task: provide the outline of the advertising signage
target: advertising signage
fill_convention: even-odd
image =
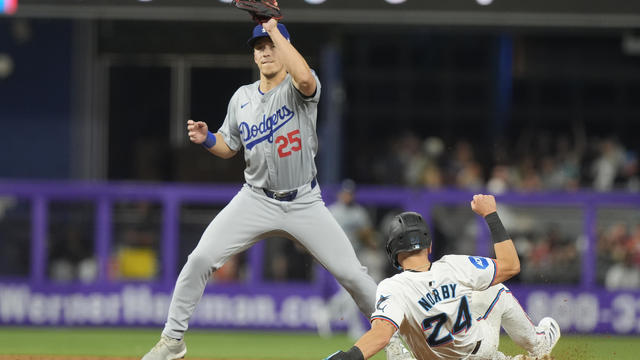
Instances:
[[[171,288],[158,288],[146,283],[117,285],[106,287],[40,287],[25,283],[8,283],[0,281],[0,326],[16,325],[23,326],[162,326],[166,320],[166,316],[171,298]],[[264,330],[314,330],[316,326],[312,315],[326,304],[326,296],[320,292],[302,291],[293,287],[287,290],[285,285],[284,291],[266,287],[249,291],[230,288],[207,289],[196,309],[190,325],[197,328]],[[636,291],[623,291],[611,292],[593,288],[587,289],[575,287],[512,286],[514,294],[535,323],[545,316],[550,316],[557,320],[563,332],[576,333],[604,333],[614,335],[640,335],[640,293]],[[337,327],[345,327],[344,321],[337,321],[333,325]]]

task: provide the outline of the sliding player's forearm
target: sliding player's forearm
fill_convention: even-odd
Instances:
[[[518,255],[514,244],[496,212],[493,212],[484,217],[490,230],[496,256],[496,263],[497,269],[495,283],[498,283],[506,280],[516,275],[520,272],[520,264]]]
[[[499,263],[503,268],[504,271],[513,274],[510,276],[514,276],[519,273],[520,269],[520,264],[517,252],[512,240],[506,240],[499,243],[494,244],[494,250],[496,254],[496,258]]]

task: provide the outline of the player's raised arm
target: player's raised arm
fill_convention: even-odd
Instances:
[[[262,25],[269,35],[273,43],[278,50],[276,53],[279,61],[283,64],[287,71],[291,76],[295,87],[306,96],[311,96],[315,93],[317,84],[309,66],[303,57],[295,48],[281,33],[277,26],[277,20],[271,19]]]
[[[219,157],[226,159],[233,157],[238,151],[231,150],[225,141],[223,136],[218,133],[212,133],[209,131],[206,123],[200,121],[188,120],[187,123],[188,136],[190,141],[196,144],[200,144],[207,149],[211,153]]]
[[[520,263],[516,249],[511,239],[503,225],[497,213],[497,206],[494,196],[478,194],[474,196],[471,202],[471,207],[473,211],[484,218],[491,232],[491,237],[494,243],[494,250],[496,254],[496,274],[492,285],[503,282],[516,275],[520,272]]]

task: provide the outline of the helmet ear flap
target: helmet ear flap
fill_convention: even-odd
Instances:
[[[401,270],[402,269],[397,260],[397,255],[398,251],[395,251],[392,245],[392,242],[397,241],[396,239],[391,239],[387,242],[386,247],[386,251],[390,261],[395,268],[399,270]]]

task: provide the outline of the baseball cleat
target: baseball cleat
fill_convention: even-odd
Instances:
[[[173,339],[166,336],[162,335],[160,340],[141,360],[170,360],[183,359],[187,351],[185,343],[183,339],[179,340]]]
[[[537,327],[543,329],[548,340],[548,344],[549,348],[548,351],[549,355],[557,343],[561,335],[559,324],[553,318],[549,317],[544,317],[546,318],[541,319]]]

